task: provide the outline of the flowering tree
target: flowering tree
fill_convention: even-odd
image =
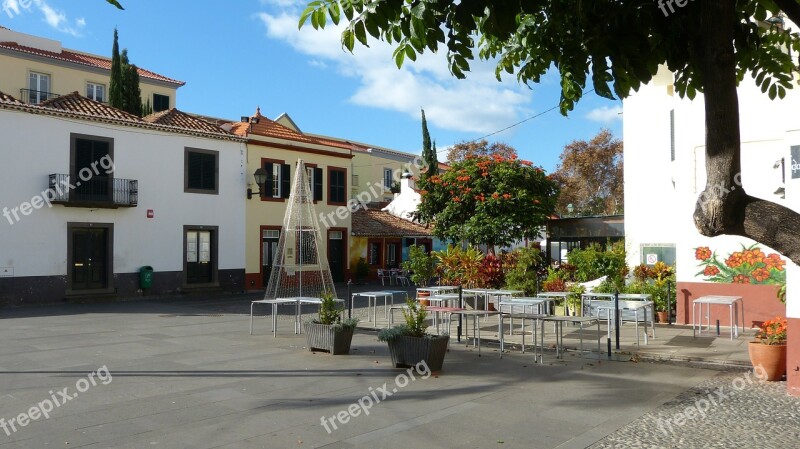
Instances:
[[[539,167],[534,167],[530,162],[518,160],[514,155],[508,158],[496,154],[491,156],[470,156],[453,164],[447,172],[424,179],[419,184],[423,198],[416,214],[421,221],[433,223],[433,234],[443,240],[489,245],[490,249],[497,245],[505,246],[524,238],[536,238],[540,229],[554,212],[558,191],[556,183]]]

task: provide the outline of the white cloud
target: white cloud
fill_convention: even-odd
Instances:
[[[69,21],[65,13],[62,11],[57,10],[52,7],[44,0],[33,0],[33,2],[36,7],[44,16],[45,22],[52,28],[65,33],[75,36],[80,36],[80,33],[73,27],[69,25]],[[85,19],[81,25],[81,19],[76,24],[79,28],[85,25]]]
[[[76,25],[81,28],[85,27],[86,23],[86,22],[85,18],[78,18],[76,21]]]
[[[586,118],[593,121],[604,123],[610,123],[621,119],[622,107],[618,106],[611,107],[603,106],[605,107],[596,108],[587,113]]]
[[[285,42],[297,51],[309,57],[311,64],[328,63],[343,75],[357,79],[359,84],[350,97],[351,102],[360,105],[401,112],[418,120],[420,108],[424,108],[429,122],[445,129],[464,132],[486,133],[495,131],[517,121],[521,115],[530,114],[531,90],[514,82],[500,83],[495,79],[493,62],[474,61],[466,80],[458,80],[449,73],[444,53],[419,55],[416,62],[407,60],[401,70],[396,68],[392,54],[392,46],[371,38],[369,48],[357,45],[353,55],[343,49],[340,38],[344,23],[336,26],[330,23],[324,30],[315,30],[308,24],[298,31],[299,11],[285,9],[276,14],[262,13],[257,16],[265,25],[268,37]]]

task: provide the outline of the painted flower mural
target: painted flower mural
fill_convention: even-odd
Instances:
[[[702,269],[695,275],[705,277],[706,281],[722,283],[755,284],[774,284],[779,285],[785,283],[786,276],[784,268],[786,262],[777,254],[773,253],[766,255],[758,245],[747,246],[742,245],[742,249],[731,253],[724,257],[719,256],[716,251],[712,252],[709,247],[701,247],[695,248],[695,257],[699,262],[698,267]]]

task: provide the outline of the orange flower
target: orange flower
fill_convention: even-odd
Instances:
[[[764,258],[763,262],[766,264],[766,269],[775,269],[778,271],[783,271],[785,262],[778,254],[772,253]]]
[[[534,199],[533,202],[535,204],[540,204],[540,200],[538,199]]]
[[[733,283],[745,284],[749,284],[752,282],[751,281],[750,277],[743,275],[740,274],[733,277]]]
[[[745,261],[741,252],[733,252],[725,262],[728,267],[732,268],[736,268],[742,265]]]
[[[507,193],[506,193],[502,195],[504,199],[510,199],[511,197],[511,195]]]
[[[719,268],[715,266],[711,265],[705,267],[704,274],[706,276],[713,276],[719,274],[720,272]]]
[[[457,202],[456,203],[460,202],[460,198],[456,196],[457,197],[453,197],[453,202]]]
[[[744,261],[752,266],[763,261],[765,254],[759,249],[755,249],[751,250],[747,250],[742,253],[742,258],[743,256]]]
[[[766,269],[762,268],[758,268],[754,270],[753,270],[751,274],[756,281],[761,282],[765,281],[771,277],[770,271]]]
[[[699,260],[703,261],[709,259],[712,255],[712,253],[708,247],[698,247],[695,252],[695,256],[697,260]]]
[[[483,171],[481,175],[484,177],[487,177],[488,176],[488,172],[484,171]]]
[[[496,192],[492,194],[492,198],[494,199],[498,199],[500,197],[499,193]]]
[[[525,166],[531,166],[532,164],[532,162],[525,160],[523,160],[519,162]]]
[[[774,319],[765,321],[760,327],[757,338],[761,339],[762,343],[769,345],[778,344],[784,344],[787,338],[787,322],[786,318],[777,317]]]

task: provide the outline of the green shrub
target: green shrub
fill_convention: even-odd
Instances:
[[[542,270],[546,268],[541,251],[534,248],[518,248],[506,256],[505,271],[505,278],[506,284],[509,289],[524,291],[526,296],[532,296],[536,294],[538,284],[537,280]]]

